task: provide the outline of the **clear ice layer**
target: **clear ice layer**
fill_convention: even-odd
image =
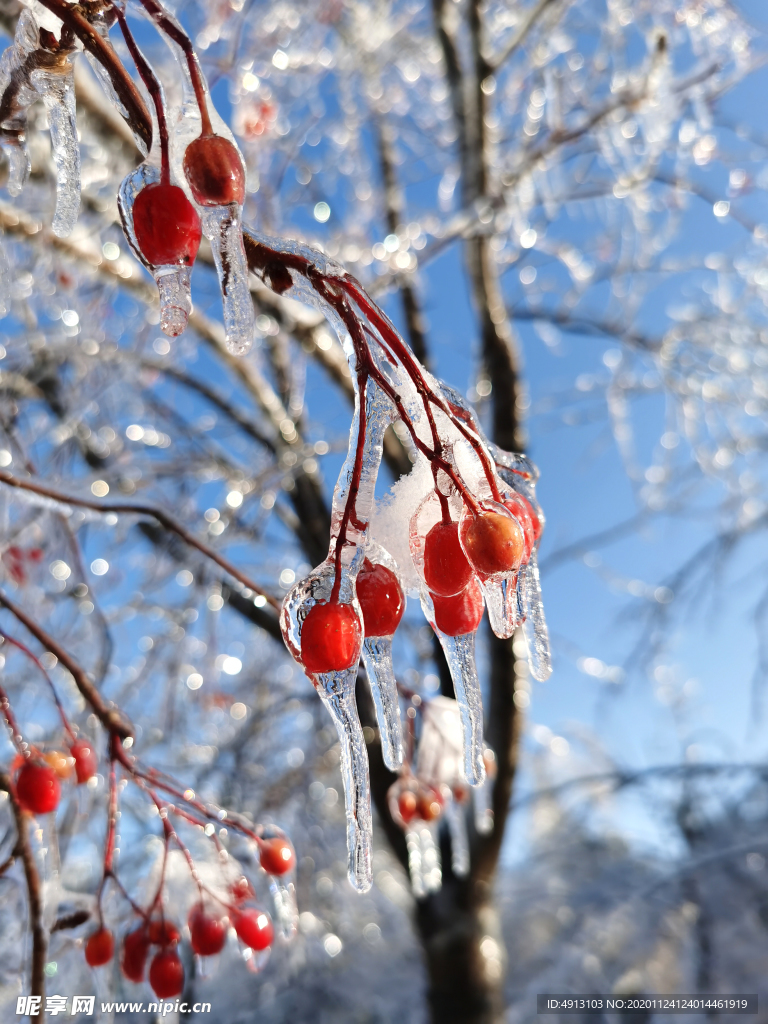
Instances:
[[[220,284],[223,304],[223,315],[227,348],[233,354],[242,355],[250,349],[254,338],[255,324],[254,308],[249,285],[249,272],[243,244],[241,221],[241,208],[236,204],[217,207],[201,208],[202,233],[209,239]]]
[[[398,695],[392,660],[392,637],[369,637],[364,640],[362,654],[375,707],[381,740],[383,761],[389,770],[395,772],[402,766],[404,757],[404,747]]]
[[[38,69],[32,72],[31,80],[43,100],[48,115],[52,152],[57,176],[56,203],[52,227],[55,236],[66,237],[71,233],[79,214],[81,189],[80,156],[77,134],[74,75],[74,66],[68,61],[55,71]]]
[[[372,884],[372,823],[367,750],[355,703],[355,685],[357,670],[356,666],[346,671],[320,674],[314,677],[318,693],[331,716],[338,733],[340,746],[340,765],[346,805],[349,879],[354,888],[361,893],[367,892]]]

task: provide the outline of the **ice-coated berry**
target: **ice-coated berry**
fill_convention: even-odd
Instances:
[[[235,146],[225,137],[214,135],[202,135],[188,145],[183,162],[184,173],[196,202],[203,206],[216,206],[243,203],[245,192],[245,177],[241,158]]]
[[[74,741],[70,747],[70,753],[75,762],[75,772],[78,785],[84,784],[97,773],[98,759],[95,750],[91,741],[82,738]]]
[[[144,979],[145,968],[150,946],[150,941],[147,927],[143,925],[124,936],[121,960],[121,970],[126,978],[135,983],[141,983]]]
[[[202,903],[197,903],[190,912],[188,920],[191,940],[191,946],[194,953],[201,956],[211,956],[219,953],[225,945],[227,936],[227,922],[224,916],[206,908]]]
[[[476,571],[486,576],[515,571],[520,567],[525,547],[525,540],[523,531],[516,519],[499,512],[481,510],[478,514],[468,517],[462,525],[461,538],[468,560]]]
[[[295,864],[295,855],[292,845],[286,838],[280,837],[263,840],[260,846],[260,862],[265,871],[274,876],[279,876],[291,871]]]
[[[432,595],[434,609],[435,623],[438,629],[447,636],[458,636],[474,632],[477,628],[482,618],[484,605],[481,589],[477,580],[473,579],[465,590],[460,594],[449,597],[442,597],[438,595]]]
[[[56,770],[42,761],[32,760],[27,760],[20,769],[16,777],[16,792],[17,798],[23,810],[33,814],[45,814],[54,811],[58,805],[60,797],[60,783]]]
[[[355,665],[359,659],[362,639],[359,620],[351,605],[341,604],[316,604],[310,610],[301,628],[301,656],[304,667],[309,673],[323,673],[345,670]]]
[[[441,521],[434,525],[426,535],[424,547],[424,578],[430,592],[445,597],[452,596],[464,590],[473,575],[473,571],[459,541],[459,524],[455,522],[445,523]]]
[[[114,953],[114,937],[112,931],[103,926],[89,936],[85,945],[85,958],[90,967],[97,967],[105,965],[112,960]]]
[[[139,192],[134,202],[132,214],[134,232],[138,246],[145,260],[152,266],[157,267],[173,265],[190,266],[194,263],[201,240],[201,223],[198,213],[178,186],[157,182],[148,185]]]
[[[245,946],[257,951],[261,951],[270,947],[273,941],[274,933],[273,926],[269,914],[261,908],[251,907],[237,912],[233,918],[233,924],[238,937]]]
[[[367,558],[356,580],[356,590],[364,621],[364,632],[366,637],[392,636],[399,625],[405,607],[405,598],[396,574],[382,564],[372,564]]]
[[[149,977],[150,984],[156,996],[161,999],[169,999],[178,996],[182,993],[184,985],[184,969],[179,956],[175,948],[168,948],[160,951],[155,955],[150,966]]]

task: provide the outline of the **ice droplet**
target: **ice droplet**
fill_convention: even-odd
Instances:
[[[523,629],[528,648],[528,657],[531,673],[536,680],[542,682],[548,679],[552,671],[550,646],[542,599],[536,552],[533,552],[526,567],[524,585],[524,605],[525,617]]]
[[[205,236],[209,239],[220,284],[223,303],[223,316],[228,350],[237,356],[246,353],[252,345],[255,328],[254,310],[249,285],[249,273],[243,244],[241,222],[241,208],[235,203],[228,205],[202,209],[202,226]]]
[[[493,811],[491,807],[492,779],[487,775],[484,783],[472,791],[476,831],[482,835],[487,835],[493,830],[494,818]]]
[[[74,77],[74,66],[68,61],[54,70],[40,69],[32,72],[31,80],[43,100],[48,115],[52,152],[57,174],[56,204],[52,227],[56,237],[67,237],[73,229],[79,212],[81,187],[80,156],[77,134]]]
[[[374,702],[381,739],[383,760],[389,771],[398,771],[403,764],[404,748],[398,695],[392,660],[392,637],[366,637],[363,644],[362,654]]]
[[[368,892],[372,883],[371,853],[372,849],[372,822],[370,800],[368,759],[364,738],[355,703],[355,686],[357,666],[344,671],[314,675],[317,690],[337,729],[340,747],[340,765],[346,805],[349,880],[354,888],[361,892]]]

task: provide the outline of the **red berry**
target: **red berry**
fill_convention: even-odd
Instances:
[[[243,204],[245,192],[245,177],[241,158],[235,146],[226,138],[214,135],[202,135],[188,145],[183,162],[184,173],[196,202],[203,206],[215,206],[235,203]]]
[[[441,794],[435,789],[431,787],[425,787],[419,792],[418,799],[418,815],[420,819],[426,822],[434,821],[441,816],[443,809],[444,802]]]
[[[523,531],[525,544],[522,560],[524,564],[528,562],[536,540],[536,535],[530,511],[531,507],[521,495],[514,492],[504,496],[503,504],[517,519]]]
[[[114,953],[114,940],[113,933],[103,926],[90,935],[85,944],[85,958],[90,967],[103,966],[112,960]]]
[[[264,840],[260,845],[260,864],[271,875],[279,876],[291,871],[295,864],[295,855],[292,845],[285,837],[277,837]]]
[[[396,630],[404,613],[405,601],[402,589],[395,573],[382,564],[375,565],[366,559],[356,581],[356,589],[363,616],[365,637],[391,636]]]
[[[532,502],[522,494],[516,493],[516,495],[525,506],[531,519],[534,535],[534,542],[538,542],[542,532],[543,524],[541,515],[534,506]]]
[[[45,814],[56,810],[60,797],[60,785],[58,776],[54,768],[40,761],[26,761],[20,770],[16,778],[16,796],[23,810],[33,814]]]
[[[272,945],[274,934],[273,926],[269,914],[260,908],[248,908],[238,912],[234,915],[233,922],[238,937],[247,947],[260,952]]]
[[[84,784],[97,773],[98,761],[97,755],[91,741],[83,739],[77,739],[70,745],[70,752],[75,761],[75,771],[78,785]]]
[[[306,671],[313,673],[321,673],[339,671],[350,668],[356,664],[360,656],[361,640],[360,623],[351,605],[341,604],[317,604],[312,607],[303,624],[301,632],[301,658]]]
[[[202,903],[198,903],[192,908],[188,920],[191,938],[191,946],[194,953],[201,956],[211,956],[219,953],[225,945],[227,936],[227,926],[226,919],[222,916],[206,910]]]
[[[151,944],[165,947],[174,945],[180,941],[180,930],[175,924],[166,920],[155,919],[149,922],[148,930],[149,940]]]
[[[476,579],[473,579],[468,586],[461,594],[446,598],[432,594],[434,608],[435,622],[438,629],[447,636],[458,636],[473,632],[477,629],[483,614],[483,601],[482,592]]]
[[[425,538],[424,551],[424,576],[428,589],[434,594],[445,597],[460,593],[468,584],[473,574],[473,570],[459,542],[459,524],[454,522],[447,523],[439,522],[432,527]]]
[[[461,539],[469,561],[476,571],[486,576],[515,571],[519,568],[525,547],[525,540],[522,528],[514,518],[495,511],[487,511],[480,509],[479,514],[467,516],[462,523]]]
[[[150,945],[150,940],[146,926],[142,925],[137,929],[127,934],[124,939],[121,962],[121,968],[124,975],[127,979],[135,983],[141,983],[144,979],[145,967]]]
[[[148,263],[155,267],[174,265],[191,266],[194,262],[201,240],[201,223],[198,213],[178,186],[156,182],[148,185],[137,195],[133,207],[133,227],[140,252]]]
[[[160,950],[154,957],[150,966],[149,977],[150,984],[155,994],[161,999],[173,998],[182,994],[184,983],[184,969],[179,956],[174,948]]]
[[[398,799],[398,811],[404,823],[408,823],[416,816],[418,805],[416,794],[409,790],[405,790],[400,795]]]

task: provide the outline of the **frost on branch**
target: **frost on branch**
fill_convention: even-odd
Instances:
[[[549,675],[548,644],[535,571],[528,575],[544,520],[534,495],[535,471],[523,458],[498,451],[487,443],[470,408],[452,390],[428,373],[358,283],[333,262],[299,244],[262,240],[248,234],[251,264],[276,292],[309,302],[322,310],[336,328],[348,360],[355,391],[355,410],[347,455],[334,492],[329,557],[286,595],[280,619],[286,646],[309,675],[334,719],[340,738],[348,823],[350,880],[362,892],[370,886],[370,805],[367,758],[354,701],[354,684],[363,651],[388,765],[400,764],[399,714],[395,714],[391,638],[400,620],[404,591],[420,597],[425,613],[446,653],[455,689],[463,732],[462,778],[472,786],[481,786],[486,778],[481,697],[474,657],[474,638],[486,604],[496,635],[509,638],[527,615],[533,620],[531,670],[541,680]],[[389,496],[375,505],[374,492],[386,426],[400,419],[418,454],[411,474],[397,482]],[[408,840],[413,872],[423,879],[431,832],[423,830]]]

